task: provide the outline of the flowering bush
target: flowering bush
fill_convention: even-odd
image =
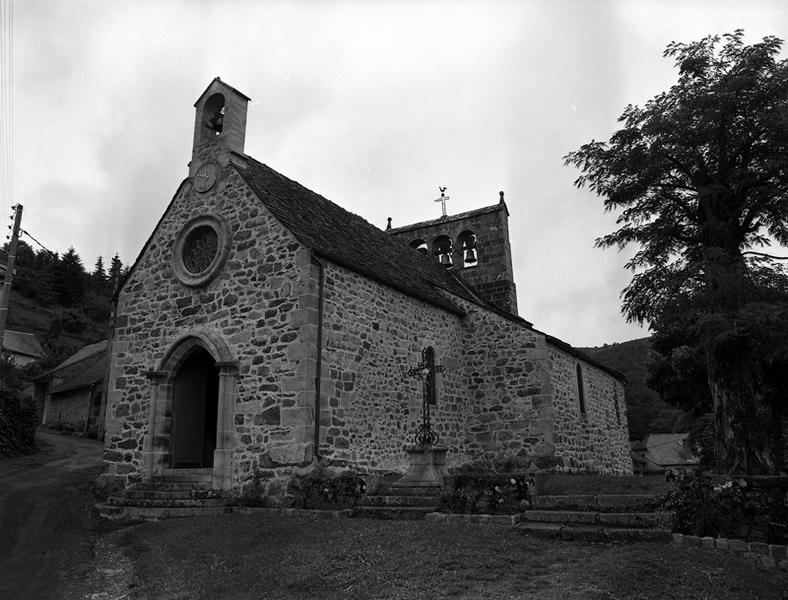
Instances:
[[[784,491],[776,487],[754,485],[751,478],[729,478],[696,470],[677,474],[675,488],[665,496],[664,508],[675,512],[674,528],[676,532],[699,536],[728,537],[779,544],[788,544],[788,509]]]
[[[461,513],[496,513],[511,514],[521,511],[524,503],[529,499],[528,490],[529,486],[533,486],[533,480],[522,474],[480,474],[469,473],[456,475],[449,490],[442,495],[441,502],[442,507],[446,512]]]

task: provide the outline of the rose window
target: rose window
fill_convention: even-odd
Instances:
[[[200,274],[207,270],[211,265],[218,252],[218,247],[219,241],[217,233],[212,227],[205,225],[196,228],[190,232],[185,241],[183,248],[183,265],[191,274]]]

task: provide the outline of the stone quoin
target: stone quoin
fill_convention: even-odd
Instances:
[[[176,469],[199,469],[211,474],[214,489],[239,490],[259,471],[280,491],[288,477],[318,465],[372,474],[408,471],[408,452],[421,419],[422,383],[406,374],[429,346],[445,371],[436,375],[432,425],[446,451],[446,467],[451,469],[473,461],[507,461],[525,468],[631,474],[623,378],[518,316],[508,231],[508,208],[501,193],[494,205],[424,223],[383,231],[243,153],[248,98],[216,77],[198,100],[189,175],[180,185],[117,294],[105,414],[105,484],[127,486]]]

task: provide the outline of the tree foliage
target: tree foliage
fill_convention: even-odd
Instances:
[[[673,395],[680,404],[712,407],[715,426],[715,454],[718,466],[731,471],[770,471],[776,467],[779,431],[775,426],[785,408],[785,390],[779,371],[786,363],[785,346],[788,318],[788,275],[768,245],[788,246],[788,61],[779,59],[782,41],[772,36],[746,46],[742,30],[689,43],[670,43],[664,53],[678,68],[678,82],[640,107],[628,105],[619,120],[624,126],[606,142],[592,141],[566,156],[566,162],[583,171],[575,184],[591,189],[603,198],[605,209],[618,213],[617,230],[596,240],[599,247],[624,247],[632,243],[639,249],[626,266],[635,273],[622,294],[624,314],[632,321],[648,322],[662,344],[666,377],[675,377]],[[689,373],[699,360],[705,367],[707,395],[702,384],[681,393],[682,381],[697,381],[697,373]]]

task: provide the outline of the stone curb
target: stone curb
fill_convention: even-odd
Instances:
[[[259,513],[259,512],[289,516],[307,516],[314,519],[335,519],[352,517],[354,509],[326,510],[287,508],[255,507],[233,506],[228,506],[226,512],[230,513],[249,514]]]
[[[518,514],[512,515],[463,514],[455,514],[436,512],[431,512],[424,515],[424,520],[436,522],[474,524],[489,524],[515,526],[523,520],[522,515]]]
[[[758,565],[765,569],[779,569],[788,572],[788,547],[783,545],[766,544],[759,542],[749,542],[738,539],[703,537],[673,533],[673,545],[681,545],[708,548],[746,557],[756,561]]]

